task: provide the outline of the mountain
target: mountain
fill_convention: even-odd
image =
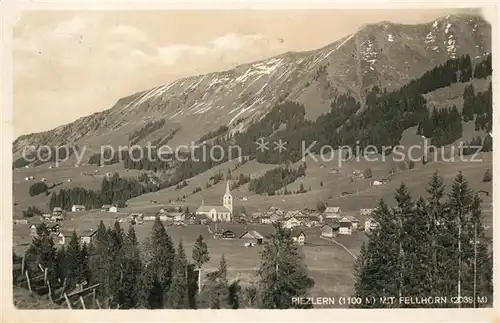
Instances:
[[[222,126],[227,126],[230,131],[241,131],[264,116],[275,104],[284,100],[294,101],[306,105],[306,118],[313,119],[330,110],[331,103],[339,94],[349,93],[363,103],[368,90],[375,86],[390,90],[398,88],[449,59],[468,54],[473,62],[491,51],[491,26],[480,17],[467,15],[450,15],[425,24],[407,25],[383,22],[364,26],[354,33],[322,48],[307,52],[289,52],[265,60],[242,65],[230,70],[185,78],[122,98],[110,109],[81,118],[73,122],[45,132],[20,136],[13,142],[13,153],[17,156],[26,145],[57,145],[75,143],[95,149],[103,144],[125,145],[132,141],[137,144],[153,141],[174,145],[188,143],[216,130]]]

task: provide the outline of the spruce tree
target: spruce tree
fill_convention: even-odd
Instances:
[[[488,152],[492,151],[493,147],[492,138],[490,134],[487,134],[484,139],[482,145],[482,151],[484,152]]]
[[[450,213],[454,216],[447,221],[450,227],[455,226],[455,230],[450,228],[449,233],[456,235],[450,240],[454,242],[449,248],[450,261],[448,270],[450,275],[449,295],[463,296],[464,270],[464,266],[466,259],[471,255],[471,244],[467,242],[471,239],[471,232],[467,227],[469,222],[472,202],[472,193],[466,180],[461,171],[458,173],[452,185],[448,203],[450,208]]]
[[[170,286],[169,294],[168,299],[168,307],[176,309],[184,309],[189,307],[188,298],[188,293],[187,270],[188,264],[181,239],[173,262],[172,275],[172,282]]]
[[[361,264],[359,262],[356,274],[357,280],[355,286],[355,292],[358,297],[374,297],[378,299],[385,297],[398,297],[401,288],[400,279],[401,275],[400,246],[399,242],[401,223],[394,213],[387,205],[381,198],[373,214],[374,220],[379,224],[369,235],[369,239],[361,256]],[[363,302],[361,306],[366,308],[379,307],[396,307],[398,304],[388,304],[377,301],[376,303],[371,303]]]
[[[34,272],[39,272],[39,264],[43,268],[47,268],[48,276],[48,280],[53,283],[56,279],[57,265],[57,251],[51,236],[45,224],[43,223],[37,227],[37,237],[33,238],[32,242],[27,251],[25,260],[27,268]]]
[[[227,276],[227,266],[224,255],[222,255],[217,271],[207,274],[207,282],[204,286],[201,296],[201,303],[203,307],[214,309],[220,309],[229,308],[229,286]]]
[[[122,291],[123,299],[122,308],[134,308],[138,306],[140,294],[140,284],[142,268],[142,263],[140,257],[138,246],[138,242],[134,228],[134,226],[130,225],[128,232],[125,238],[125,248],[124,252],[125,256],[125,260],[123,264],[124,273],[122,283]]]
[[[291,308],[295,306],[292,302],[292,297],[306,297],[314,284],[314,280],[308,276],[307,269],[304,262],[303,256],[299,249],[293,242],[290,231],[285,229],[278,223],[273,224],[275,231],[264,245],[264,249],[261,253],[261,265],[258,271],[260,279],[260,287],[262,298],[262,307],[272,309],[282,309]]]
[[[87,258],[87,254],[83,255],[79,239],[79,238],[74,230],[68,245],[65,259],[67,272],[66,280],[67,278],[67,283],[70,288],[71,289],[75,287],[75,284],[79,284],[86,280],[88,273]]]
[[[492,180],[492,175],[490,171],[490,169],[486,169],[485,173],[484,173],[482,181],[485,182],[491,182]]]
[[[210,260],[210,258],[207,246],[203,239],[203,235],[199,235],[199,236],[196,240],[193,246],[192,254],[192,258],[198,270],[198,291],[201,292],[201,288],[202,268],[203,264],[204,264]]]

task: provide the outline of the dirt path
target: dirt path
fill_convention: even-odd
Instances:
[[[357,257],[345,246],[339,242],[333,239],[329,239],[324,237],[320,237],[320,238],[333,243],[338,245],[344,249],[356,260],[357,260]]]

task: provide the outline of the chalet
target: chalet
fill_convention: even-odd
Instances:
[[[155,221],[156,219],[156,215],[152,215],[151,214],[147,215],[144,215],[143,217],[143,221]]]
[[[329,222],[331,223],[324,224],[321,228],[321,237],[330,238],[332,238],[338,235],[340,226],[339,223],[333,222]]]
[[[284,216],[285,218],[289,218],[294,217],[298,219],[305,216],[301,211],[297,210],[293,210],[285,213]]]
[[[263,217],[263,213],[261,212],[252,212],[251,215],[252,218],[257,219],[261,217],[262,215]]]
[[[54,207],[53,210],[52,214],[54,215],[58,214],[62,214],[63,213],[63,209],[60,207]]]
[[[339,174],[340,172],[340,170],[335,168],[333,169],[332,170],[331,168],[330,173],[335,174]]]
[[[222,239],[235,239],[236,237],[235,233],[231,230],[222,230],[220,231],[215,235]]]
[[[25,181],[28,181],[29,179],[29,177],[25,177]]]
[[[350,223],[351,221],[352,227],[353,229],[357,229],[359,225],[359,220],[353,216],[348,216],[344,218],[347,219]]]
[[[374,211],[374,209],[372,208],[364,208],[360,209],[360,216],[367,216],[371,215]]]
[[[33,237],[37,237],[38,235],[37,226],[34,224],[33,223],[30,227],[30,236]]]
[[[292,238],[294,242],[295,243],[299,245],[303,245],[305,244],[306,236],[304,232],[302,231],[297,230],[293,230],[291,234]]]
[[[263,243],[264,238],[261,234],[254,230],[247,230],[241,235],[240,235],[239,239],[243,239],[244,240],[251,245],[259,244],[257,245],[259,245]]]
[[[338,206],[334,206],[336,207],[327,207],[324,212],[324,218],[328,219],[332,219],[341,218],[342,216],[342,211],[340,207]]]
[[[270,224],[272,223],[271,218],[270,216],[264,215],[265,216],[261,216],[259,219],[260,224]]]
[[[172,217],[173,221],[177,222],[181,222],[185,221],[185,214],[181,212],[177,212],[173,213],[170,213],[169,216]]]
[[[369,218],[365,221],[364,228],[365,232],[369,233],[370,232],[376,228],[378,224],[377,223],[373,218]]]
[[[92,230],[85,231],[82,233],[80,238],[82,244],[89,244],[91,243],[93,238],[97,231],[90,229]]]
[[[118,212],[118,210],[117,206],[112,205],[109,209],[109,212],[116,213]]]
[[[364,178],[364,174],[363,172],[359,170],[356,170],[352,172],[352,178],[357,179],[362,179]]]
[[[46,182],[47,180],[47,179],[43,177],[43,179],[42,177],[40,181],[42,182]]]
[[[26,224],[28,223],[26,219],[16,219],[12,221],[14,222],[12,223],[17,224]]]
[[[314,215],[312,215],[307,218],[307,223],[308,221],[309,226],[318,226],[322,222],[320,218],[322,216],[318,215],[320,216]]]
[[[384,182],[380,180],[374,180],[371,182],[371,186],[379,186],[384,184]]]
[[[62,214],[56,214],[51,216],[50,215],[49,221],[54,222],[60,222],[64,220],[62,219],[64,219]]]
[[[81,212],[85,211],[85,206],[83,205],[73,205],[72,208],[72,212]]]
[[[279,215],[275,213],[276,214],[271,214],[273,215],[269,216],[270,220],[270,223],[273,223],[281,220],[282,218],[283,217]]]
[[[302,222],[296,218],[294,217],[292,217],[283,222],[284,229],[285,228],[290,229],[301,226],[302,224]]]
[[[352,233],[352,223],[348,221],[340,221],[339,224],[339,234],[346,235],[351,235]]]

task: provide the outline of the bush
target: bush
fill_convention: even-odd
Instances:
[[[29,193],[32,197],[45,192],[48,190],[48,186],[43,182],[33,183],[29,188]]]
[[[368,169],[365,169],[364,173],[364,177],[367,178],[372,178],[372,172],[371,168],[366,168]]]
[[[483,182],[491,182],[492,180],[492,175],[490,170],[488,169],[487,168],[483,176]]]

